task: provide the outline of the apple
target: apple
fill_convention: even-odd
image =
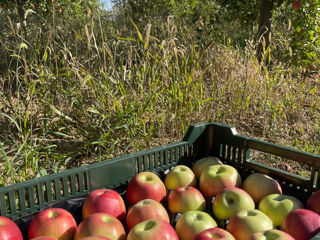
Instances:
[[[221,159],[211,156],[203,158],[202,158],[196,161],[193,166],[192,169],[197,179],[199,179],[203,170],[204,170],[210,166],[215,165],[220,165],[224,164],[219,160]]]
[[[293,171],[292,167],[287,163],[279,163],[277,166],[278,169],[286,171],[292,173]]]
[[[169,193],[167,203],[168,201],[168,207],[170,212],[175,213],[183,213],[190,210],[194,210],[205,211],[206,207],[206,201],[201,192],[197,189],[193,187],[180,187],[173,190]]]
[[[133,227],[130,231],[128,235],[127,240],[179,240],[179,239],[173,227],[168,223],[167,222],[155,219],[150,219],[152,220],[147,220],[139,223]]]
[[[121,222],[115,217],[109,214],[103,213],[95,213],[90,215],[82,221],[79,225],[74,237],[74,240],[80,240],[85,237],[92,236],[101,236],[109,238],[113,240],[124,240],[126,239],[126,235],[125,230]]]
[[[301,1],[296,1],[292,3],[292,8],[295,10],[299,10],[301,7],[302,6]]]
[[[188,167],[184,165],[180,165],[176,166],[168,172],[165,178],[164,182],[167,189],[168,190],[173,190],[179,187],[184,187],[188,186],[192,187],[196,187],[196,179],[195,175],[192,170]]]
[[[30,224],[28,228],[28,240],[40,236],[49,236],[57,238],[60,240],[73,240],[74,235],[77,228],[76,222],[73,216],[67,210],[60,208],[49,208],[42,211],[35,215]]]
[[[217,227],[217,223],[215,221],[208,213],[200,211],[187,211],[179,218],[176,224],[175,229],[178,235],[180,240],[192,240],[193,237],[203,231],[207,229]]]
[[[303,208],[303,205],[300,200],[292,196],[280,194],[271,194],[262,199],[259,204],[258,209],[265,213],[273,222],[274,226],[281,226],[283,222],[286,215],[291,211],[295,209]]]
[[[48,236],[40,236],[35,238],[29,239],[32,240],[59,240],[57,238]]]
[[[296,240],[309,240],[319,232],[320,232],[320,215],[310,210],[304,209],[296,209],[290,212],[289,212],[285,218],[281,227],[281,231],[282,230],[288,233]]]
[[[282,189],[280,185],[276,180],[265,174],[257,173],[253,173],[246,178],[243,183],[243,188],[252,198],[256,204],[260,204],[259,203],[262,199],[268,195],[273,194],[282,194]]]
[[[269,230],[255,233],[251,236],[249,240],[295,240],[294,238],[287,233],[276,229],[271,229],[273,230]]]
[[[227,187],[240,187],[242,182],[240,175],[237,170],[233,167],[229,165],[214,165],[209,167],[203,171],[200,177],[200,181],[199,186],[201,191],[205,197],[210,197],[214,196],[220,192],[222,190]]]
[[[126,190],[126,198],[128,205],[132,205],[143,199],[152,199],[159,202],[163,202],[165,200],[166,196],[166,188],[164,184],[160,178],[154,173],[150,172],[142,172],[138,174],[129,182],[129,183]]]
[[[315,192],[308,198],[307,203],[306,205],[307,209],[311,210],[319,214],[320,214],[320,190],[318,190]]]
[[[236,187],[227,187],[229,188],[224,188],[221,192],[216,195],[214,200],[213,203],[213,212],[214,216],[221,220],[229,219],[236,213],[242,210],[248,210],[253,209],[255,208],[255,204],[254,202],[248,193],[241,189]]]
[[[219,228],[210,228],[201,232],[195,236],[194,236],[192,240],[210,240],[214,239],[225,240],[235,240],[235,239],[230,233],[223,229]]]
[[[273,229],[273,225],[272,221],[269,217],[259,210],[255,209],[245,211],[241,211],[237,213],[231,217],[228,224],[227,225],[227,231],[231,233],[237,240],[248,240],[252,234],[256,233],[257,232],[269,230]]]
[[[81,240],[112,240],[110,238],[99,236],[91,236],[87,237],[81,238]]]
[[[17,224],[10,219],[6,217],[2,216],[0,216],[0,239],[7,240],[23,240],[22,234]]]
[[[132,229],[135,225],[143,221],[151,219],[155,219],[162,220],[170,224],[170,220],[167,211],[162,204],[154,200],[150,199],[145,199],[138,202],[130,208],[127,214],[126,219],[126,226],[128,231]]]
[[[126,213],[126,207],[124,202],[120,194],[117,192],[113,190],[109,189],[98,189],[93,191],[87,195],[83,204],[82,211],[82,213],[83,219],[90,215],[94,213],[106,213],[116,217],[121,221],[125,219]]]

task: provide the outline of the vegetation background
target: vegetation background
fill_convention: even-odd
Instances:
[[[0,0],[0,114],[0,186],[6,185],[60,171],[64,169],[96,162],[159,145],[181,140],[189,125],[193,123],[212,121],[235,126],[239,133],[305,151],[319,153],[320,107],[319,78],[320,54],[320,0],[293,1],[289,0],[233,0],[115,0],[111,11],[101,8],[96,0],[45,0],[22,0],[8,1]],[[268,13],[261,6],[262,2],[272,5],[270,27],[264,33],[263,38],[259,37],[259,15]],[[293,165],[295,173],[308,176],[309,170],[306,166]],[[256,54],[261,45],[261,55]]]

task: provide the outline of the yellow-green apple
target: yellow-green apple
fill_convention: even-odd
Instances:
[[[236,213],[242,210],[248,210],[253,209],[255,208],[255,204],[254,202],[248,193],[241,189],[236,187],[228,187],[226,188],[225,188],[215,196],[213,203],[212,209],[213,209],[214,216],[221,220],[229,219]]]
[[[83,204],[82,210],[82,214],[83,218],[85,218],[90,215],[94,213],[106,213],[116,217],[121,221],[125,219],[126,213],[126,207],[124,202],[120,194],[117,192],[113,190],[109,189],[97,189],[88,194]]]
[[[0,216],[0,239],[7,240],[23,240],[22,234],[19,228],[16,224],[15,222],[8,218],[3,216]]]
[[[248,192],[256,204],[260,204],[259,203],[262,199],[268,195],[273,194],[282,194],[282,189],[278,181],[265,174],[258,173],[254,173],[250,175],[244,180],[242,188],[247,192]]]
[[[282,230],[288,233],[296,240],[309,240],[319,232],[320,232],[320,215],[310,210],[304,209],[296,209],[290,212],[289,212],[285,218],[281,227],[281,231]]]
[[[126,218],[126,226],[128,231],[129,231],[137,224],[143,221],[151,219],[155,219],[162,220],[170,224],[170,220],[167,211],[162,204],[154,200],[150,199],[145,199],[138,202],[131,207],[128,211]]]
[[[85,237],[92,236],[101,236],[109,238],[112,240],[124,240],[126,239],[126,235],[125,230],[121,222],[115,217],[111,215],[104,213],[95,213],[90,215],[81,222],[78,227],[74,237],[74,240],[80,240]]]
[[[180,187],[173,190],[169,193],[167,203],[168,201],[168,207],[170,212],[175,213],[183,213],[190,210],[194,210],[205,211],[206,207],[206,201],[201,192],[197,189],[193,187]]]
[[[306,205],[307,209],[311,210],[319,214],[320,214],[320,190],[319,190],[315,192],[308,198],[307,203]]]
[[[206,230],[205,230],[195,236],[194,236],[192,240],[212,240],[216,239],[223,240],[235,240],[235,238],[227,231],[223,229],[219,228],[211,228]]]
[[[73,240],[74,235],[77,228],[76,222],[73,216],[67,210],[60,208],[48,208],[36,214],[30,223],[28,230],[28,240],[40,236],[49,236],[57,238],[60,240]]]
[[[285,232],[280,230],[274,229],[270,230],[255,233],[251,236],[249,240],[295,240],[292,236]]]
[[[179,165],[177,166],[176,166],[172,169],[166,174],[164,182],[167,189],[168,190],[173,190],[179,187],[185,187],[187,186],[196,187],[196,179],[195,175],[192,170],[188,167],[184,165]]]
[[[88,236],[90,237],[85,237],[80,240],[112,240],[110,238],[99,236]]]
[[[201,191],[205,197],[210,197],[214,196],[220,192],[223,189],[227,187],[240,187],[242,182],[241,177],[237,170],[233,167],[229,165],[214,165],[209,167],[203,171],[200,177],[200,181],[199,186]]]
[[[32,240],[59,240],[57,238],[48,236],[40,236],[35,238],[29,239]]]
[[[180,240],[192,240],[193,237],[203,231],[207,229],[217,227],[217,223],[215,221],[208,213],[200,211],[187,211],[179,218],[176,224],[175,229],[178,235]]]
[[[154,173],[150,172],[142,172],[138,174],[129,182],[129,183],[126,190],[126,198],[128,205],[132,205],[143,199],[152,199],[159,202],[163,202],[165,200],[166,196],[166,188],[164,184],[160,178]]]
[[[265,213],[273,222],[274,226],[281,226],[284,220],[284,219],[289,212],[295,209],[298,209],[303,208],[303,205],[300,200],[299,200],[295,197],[287,195],[281,194],[270,194],[261,200],[259,204],[258,209]]]
[[[173,227],[168,223],[164,221],[155,219],[150,219],[152,220],[147,220],[139,223],[132,228],[128,234],[127,240],[179,240],[177,235]]]
[[[269,230],[273,229],[273,225],[272,221],[269,217],[259,210],[255,209],[245,211],[241,211],[237,213],[231,217],[228,224],[227,225],[227,231],[231,233],[237,240],[248,240],[252,234],[256,233],[257,232]]]
[[[220,165],[224,164],[219,160],[221,159],[211,156],[207,157],[205,157],[200,159],[196,161],[192,167],[192,169],[197,179],[199,179],[203,170],[204,170],[210,166],[215,165]]]

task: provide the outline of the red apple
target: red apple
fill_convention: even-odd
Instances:
[[[154,200],[150,199],[146,199],[138,202],[130,208],[127,214],[126,219],[126,226],[128,231],[132,229],[135,225],[143,221],[151,219],[155,219],[162,220],[170,224],[170,220],[167,211],[162,204]]]
[[[271,229],[273,230],[269,230],[261,232],[254,233],[250,238],[249,240],[295,240],[294,238],[287,233],[276,229]]]
[[[229,222],[227,225],[227,231],[231,233],[237,240],[248,240],[252,234],[256,233],[257,232],[269,230],[273,229],[273,224],[271,219],[261,211],[254,209],[246,211],[241,211],[237,213],[231,217]]]
[[[225,240],[235,240],[235,239],[230,233],[223,229],[219,228],[210,228],[196,235],[192,240],[210,240],[214,239]]]
[[[255,208],[255,204],[254,202],[248,193],[241,189],[236,187],[229,187],[224,189],[219,193],[215,196],[215,198],[213,202],[213,210],[214,216],[221,220],[230,219],[233,215],[242,210],[248,210],[253,209]]]
[[[302,6],[301,1],[296,1],[292,3],[292,8],[295,10],[299,10],[301,7]]]
[[[171,213],[183,213],[190,210],[194,210],[205,211],[206,207],[206,203],[205,199],[202,194],[199,190],[193,187],[180,187],[173,190],[169,193],[168,200],[168,207]]]
[[[206,197],[210,197],[214,196],[220,192],[222,190],[227,187],[240,187],[242,182],[240,175],[237,170],[233,167],[228,165],[214,165],[209,167],[203,171],[200,177],[200,181],[199,186],[200,186],[200,190],[203,194]]]
[[[204,170],[210,166],[215,165],[221,165],[223,164],[219,159],[215,157],[210,156],[208,157],[207,157],[197,160],[194,164],[192,168],[193,171],[197,179],[199,179],[203,170]]]
[[[320,215],[310,210],[304,209],[297,209],[292,211],[287,214],[281,227],[281,231],[282,230],[288,233],[296,240],[309,240],[319,232],[320,232]]]
[[[73,240],[74,234],[77,228],[76,222],[72,215],[64,209],[60,208],[49,208],[42,211],[35,215],[30,224],[28,228],[28,240],[40,236],[49,236],[57,238],[60,240]]]
[[[156,201],[161,202],[165,200],[166,196],[166,188],[164,184],[160,178],[154,173],[150,172],[142,172],[138,174],[129,182],[129,183],[126,190],[126,194],[127,204],[132,205],[143,199],[152,199]]]
[[[195,175],[192,170],[188,167],[184,165],[179,165],[177,166],[176,166],[168,172],[165,178],[164,182],[167,190],[173,190],[179,187],[188,187],[186,186],[195,187],[196,185],[196,179]]]
[[[90,215],[82,221],[79,225],[74,237],[74,240],[80,240],[85,237],[92,236],[101,236],[109,238],[113,240],[124,240],[126,239],[126,235],[125,230],[121,222],[115,217],[111,215],[104,213],[96,213]]]
[[[128,235],[127,240],[179,240],[177,235],[172,226],[169,224],[167,222],[155,219],[150,219],[152,220],[148,220],[141,222],[133,227],[130,231]]]
[[[258,209],[265,213],[273,222],[274,226],[281,226],[287,214],[291,211],[295,209],[299,209],[304,207],[300,200],[292,196],[281,194],[271,194],[262,199],[259,204]]]
[[[97,189],[88,194],[84,202],[82,209],[82,214],[83,218],[85,218],[90,215],[94,213],[106,213],[116,217],[117,218],[121,221],[124,220],[126,213],[126,207],[124,202],[120,194],[117,192],[113,190],[109,189]]]
[[[279,163],[277,166],[278,169],[286,171],[292,173],[293,171],[292,167],[287,163]]]
[[[14,222],[10,219],[6,217],[0,216],[0,239],[3,240],[23,240],[22,234],[19,228],[16,224],[15,222]]]
[[[87,237],[81,238],[81,240],[112,240],[110,238],[99,236],[91,236]]]
[[[57,238],[48,236],[40,236],[38,237],[30,239],[32,240],[59,240]]]
[[[319,214],[320,214],[320,190],[319,190],[315,192],[308,198],[306,206],[308,209],[313,211]]]
[[[200,211],[187,211],[179,218],[176,224],[175,229],[178,235],[180,240],[192,240],[192,238],[201,232],[207,229],[217,227],[217,223],[215,221],[208,213]]]
[[[265,174],[257,173],[253,173],[246,178],[243,183],[243,188],[252,198],[256,204],[260,204],[259,203],[262,199],[268,195],[273,194],[282,194],[282,189],[280,185],[276,180]]]

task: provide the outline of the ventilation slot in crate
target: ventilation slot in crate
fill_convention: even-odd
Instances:
[[[306,164],[301,163],[285,158],[271,154],[266,153],[256,150],[252,150],[251,148],[250,152],[250,156],[249,161],[253,163],[259,163],[273,168],[278,169],[289,172],[292,170],[292,173],[296,174],[305,178],[310,179],[312,175],[312,168]],[[300,170],[303,169],[303,171]]]
[[[220,158],[227,163],[231,163],[230,164],[234,163],[238,164],[243,162],[245,159],[246,155],[246,151],[235,146],[225,144],[221,144],[220,147],[220,152],[218,157]]]

